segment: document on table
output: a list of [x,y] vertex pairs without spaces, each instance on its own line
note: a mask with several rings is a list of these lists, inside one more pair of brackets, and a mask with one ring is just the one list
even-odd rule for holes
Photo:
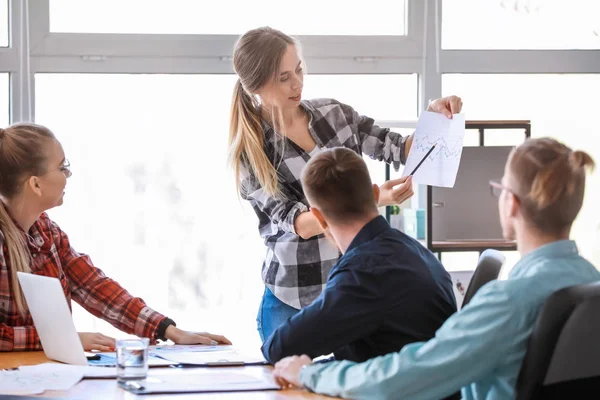
[[241,372],[231,372],[220,369],[205,369],[201,371],[195,370],[191,373],[186,373],[184,369],[176,374],[156,374],[152,373],[144,382],[137,382],[133,381],[120,384],[123,388],[137,394],[172,393],[228,392],[266,390],[279,390],[280,388],[274,381],[271,374],[260,370]]
[[465,131],[465,114],[454,114],[452,120],[439,113],[425,111],[420,115],[409,154],[403,172],[403,176],[407,176],[414,172],[413,179],[415,183],[444,187],[453,187],[455,182],[461,158]]
[[162,358],[182,364],[193,365],[217,366],[232,365],[266,364],[264,357],[256,352],[245,352],[232,346],[157,346],[149,349],[149,353],[153,356]]
[[47,390],[54,390],[63,391],[68,390],[80,381],[84,375],[82,371],[68,368],[62,368],[63,364],[49,363],[32,366],[23,366],[16,370],[4,371],[0,371],[0,393],[18,395],[39,394]]
[[65,373],[81,374],[83,378],[116,378],[116,367],[87,366],[52,363],[45,363],[34,366],[24,366],[20,367],[20,370],[25,371],[51,371]]

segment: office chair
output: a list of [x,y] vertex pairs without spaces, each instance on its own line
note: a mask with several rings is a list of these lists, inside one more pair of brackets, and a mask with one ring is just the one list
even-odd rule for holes
[[515,392],[517,400],[562,399],[578,398],[576,399],[599,398],[600,379],[600,282],[590,284],[581,284],[562,289],[552,294],[546,301],[537,319],[518,378]]
[[482,286],[491,281],[497,279],[505,259],[504,255],[499,250],[488,249],[481,253],[476,269],[471,279],[464,296],[463,302],[461,307],[464,307],[468,304],[475,294]]

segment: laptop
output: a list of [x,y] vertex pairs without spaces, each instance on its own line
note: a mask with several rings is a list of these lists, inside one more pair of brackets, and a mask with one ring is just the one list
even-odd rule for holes
[[[92,360],[88,360],[79,336],[76,330],[69,307],[60,282],[57,278],[43,276],[27,273],[17,272],[19,281],[41,342],[45,355],[50,359],[68,364],[87,366],[116,366],[116,358],[114,353],[97,353],[91,356]],[[149,366],[166,366],[178,363],[154,357],[149,357]]]

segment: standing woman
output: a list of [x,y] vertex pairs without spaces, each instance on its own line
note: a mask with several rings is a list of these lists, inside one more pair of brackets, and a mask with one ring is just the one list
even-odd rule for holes
[[[381,161],[392,163],[396,169],[405,162],[412,142],[412,135],[407,137],[375,125],[373,119],[359,114],[351,107],[332,99],[302,100],[303,76],[303,62],[299,53],[299,44],[289,36],[275,29],[264,27],[246,32],[236,44],[233,55],[234,69],[238,76],[233,95],[230,126],[229,159],[236,176],[236,184],[242,197],[250,202],[259,219],[259,231],[267,246],[266,258],[261,269],[265,290],[257,318],[258,330],[263,343],[277,327],[303,307],[311,303],[321,292],[331,268],[338,260],[339,254],[335,246],[329,242],[309,208],[300,183],[301,170],[310,158],[324,148],[343,146]],[[413,195],[411,178],[387,181],[381,188],[379,206],[399,204]],[[452,96],[433,101],[427,109],[450,116],[461,111],[462,103],[460,98]]]

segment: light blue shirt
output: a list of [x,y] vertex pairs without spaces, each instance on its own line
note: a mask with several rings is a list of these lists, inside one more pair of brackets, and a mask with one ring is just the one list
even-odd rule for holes
[[437,332],[435,337],[427,342],[407,344],[400,352],[384,355],[359,364],[346,361],[312,365],[304,368],[300,376],[301,383],[307,388],[318,393],[349,398],[378,399],[427,399],[438,400],[462,389],[462,399],[492,400],[499,399],[514,399],[515,386],[530,335],[539,312],[544,302],[550,294],[564,287],[600,280],[600,272],[590,263],[579,255],[574,241],[564,240],[545,245],[526,255],[514,267],[507,280],[490,282],[482,287],[467,306],[449,318]]

